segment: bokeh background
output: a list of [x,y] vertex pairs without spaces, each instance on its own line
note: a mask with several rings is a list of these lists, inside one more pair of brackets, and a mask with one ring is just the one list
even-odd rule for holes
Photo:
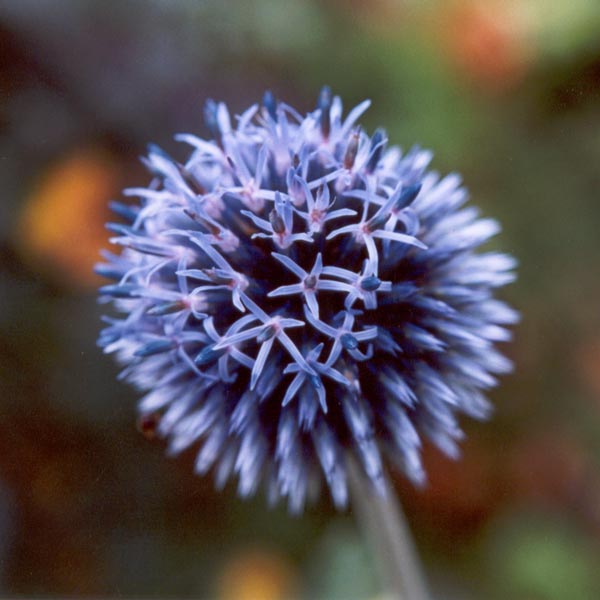
[[492,244],[519,257],[519,281],[502,293],[524,316],[508,351],[518,368],[492,396],[498,410],[490,424],[468,423],[463,461],[454,463],[426,448],[430,486],[417,492],[401,477],[394,478],[437,599],[584,600],[600,597],[600,4],[597,0],[229,0],[0,0],[0,596],[181,597],[264,600],[291,598],[379,598],[378,574],[350,514],[336,514],[326,497],[301,518],[290,518],[283,508],[269,512],[262,497],[241,503],[232,486],[217,495],[210,480],[193,477],[191,454],[175,460],[164,457],[162,443],[149,441],[136,431],[135,392],[116,381],[117,367],[94,346],[100,326],[92,267],[106,241],[107,202],[125,187],[148,182],[138,158],[150,140],[181,157],[171,135],[184,131],[205,135],[201,108],[206,97],[226,100],[234,113],[259,99],[266,88],[303,111],[312,109],[321,86],[327,82],[349,107],[368,96],[374,103],[363,122],[369,131],[383,123],[392,141],[406,148],[416,143],[435,150],[435,169],[462,172],[475,202],[502,222],[505,230]]

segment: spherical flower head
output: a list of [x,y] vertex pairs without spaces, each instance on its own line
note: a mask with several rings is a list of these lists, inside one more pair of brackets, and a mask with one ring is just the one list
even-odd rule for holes
[[457,419],[459,412],[483,419],[491,412],[484,392],[497,383],[495,375],[509,371],[512,365],[494,347],[511,336],[505,326],[517,320],[516,312],[493,297],[494,289],[513,280],[514,259],[498,252],[475,253],[476,248],[500,230],[496,221],[480,218],[477,208],[464,207],[468,197],[457,174],[441,177],[426,170],[432,154],[416,147],[404,154],[396,147],[388,147],[383,129],[369,136],[355,123],[370,104],[365,100],[343,117],[341,100],[324,87],[315,110],[304,117],[269,93],[233,121],[224,103],[206,102],[205,117],[211,141],[187,134],[176,137],[193,148],[187,160],[179,162],[152,145],[144,162],[154,177],[147,188],[126,189],[125,194],[139,199],[136,204],[112,203],[122,222],[109,224],[120,253],[107,253],[97,271],[115,282],[101,288],[101,299],[112,304],[121,317],[108,319],[98,343],[124,365],[123,377],[146,393],[139,405],[141,426],[167,439],[172,454],[194,446],[198,474],[212,470],[220,487],[235,473],[241,496],[251,495],[263,483],[271,503],[285,496],[292,511],[301,511],[307,499],[315,498],[324,479],[338,508],[347,503],[347,461],[353,454],[376,490],[384,493],[385,461],[395,464],[417,485],[425,481],[420,452],[423,437],[454,458],[462,435]]

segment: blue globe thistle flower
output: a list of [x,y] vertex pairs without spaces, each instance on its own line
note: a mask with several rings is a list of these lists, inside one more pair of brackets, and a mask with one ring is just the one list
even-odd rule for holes
[[171,453],[198,447],[195,468],[201,475],[213,469],[218,487],[237,474],[240,495],[251,495],[263,482],[272,503],[285,496],[292,511],[301,511],[307,498],[315,498],[324,479],[338,508],[347,503],[346,464],[348,453],[355,455],[374,488],[384,493],[384,459],[397,466],[417,485],[426,479],[420,458],[422,438],[427,438],[448,455],[456,458],[462,433],[456,417],[460,412],[479,419],[488,417],[491,407],[484,394],[512,364],[493,346],[511,337],[505,326],[517,320],[516,312],[493,297],[494,289],[513,280],[514,259],[498,252],[476,253],[475,249],[500,230],[497,221],[480,218],[477,208],[464,206],[468,197],[456,173],[442,178],[427,169],[432,153],[415,147],[404,155],[398,147],[388,147],[383,129],[369,136],[355,123],[371,103],[364,101],[343,117],[341,100],[324,87],[315,110],[304,117],[266,92],[262,104],[251,106],[232,123],[226,104],[207,101],[204,114],[211,141],[187,134],[176,137],[193,148],[183,164],[152,145],[144,162],[154,177],[148,187],[127,189],[124,194],[140,199],[136,205],[113,203],[113,209],[126,222],[108,224],[120,254],[105,253],[97,272],[116,281],[101,288],[101,298],[112,303],[122,318],[108,318],[98,344],[125,366],[122,376],[146,393],[140,403],[141,424],[168,440]]

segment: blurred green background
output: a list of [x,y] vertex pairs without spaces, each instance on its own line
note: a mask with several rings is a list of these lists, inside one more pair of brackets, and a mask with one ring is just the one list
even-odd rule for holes
[[519,281],[502,293],[524,316],[507,351],[518,367],[492,395],[497,411],[490,424],[467,423],[463,460],[455,464],[426,448],[430,486],[417,492],[400,475],[394,479],[413,529],[436,599],[586,600],[600,597],[600,6],[599,0],[231,0],[227,1],[159,0],[0,0],[0,564],[1,596],[191,597],[227,599],[380,598],[377,572],[349,514],[336,514],[327,498],[298,519],[266,508],[263,497],[242,503],[232,487],[217,495],[210,480],[193,477],[191,454],[175,460],[164,457],[161,442],[151,443],[136,431],[135,392],[115,380],[117,367],[94,346],[100,323],[92,267],[106,241],[107,202],[125,186],[145,184],[147,177],[138,160],[150,140],[181,157],[171,135],[184,131],[205,135],[201,108],[206,97],[224,99],[236,113],[259,99],[266,88],[304,112],[313,108],[320,86],[328,83],[349,107],[368,96],[374,103],[363,122],[369,132],[384,124],[392,141],[406,148],[416,143],[435,150],[434,169],[461,172],[476,204],[505,227],[494,245],[519,257]]

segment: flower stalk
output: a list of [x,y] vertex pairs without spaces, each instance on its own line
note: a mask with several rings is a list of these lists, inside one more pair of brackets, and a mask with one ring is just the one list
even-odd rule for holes
[[376,568],[379,572],[387,597],[399,600],[430,600],[423,572],[407,521],[392,484],[386,476],[385,481],[385,496],[374,489],[352,457],[348,457],[348,475],[351,505],[359,526],[373,552]]

